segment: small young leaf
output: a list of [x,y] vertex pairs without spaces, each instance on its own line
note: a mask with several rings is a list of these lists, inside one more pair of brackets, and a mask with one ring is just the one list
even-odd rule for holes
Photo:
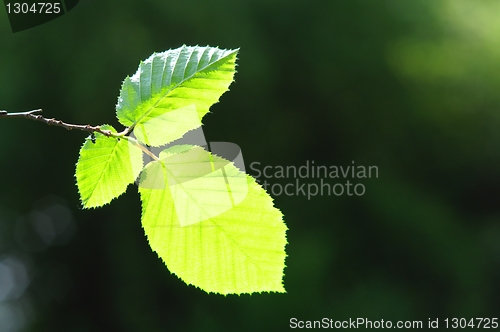
[[177,49],[154,54],[140,64],[138,70],[132,77],[128,77],[124,80],[116,108],[119,122],[125,126],[134,127],[134,133],[141,142],[151,146],[159,146],[175,140],[183,136],[187,131],[192,130],[200,126],[202,117],[208,112],[211,105],[217,102],[222,94],[226,91],[233,80],[237,50],[224,50],[212,47],[193,47],[183,46]]
[[[77,180],[77,184],[81,199],[84,208],[95,208],[106,204],[123,193],[129,184],[134,182],[143,167],[142,151],[136,146],[130,143],[125,139],[119,140],[113,137],[108,137],[96,132],[94,142],[89,137],[81,147],[79,159],[77,163],[75,176]],[[103,125],[101,129],[110,130],[116,133],[115,129],[108,125]]]
[[192,284],[208,292],[221,293],[284,292],[282,281],[285,257],[286,229],[281,212],[273,206],[272,199],[253,178],[241,172],[230,162],[222,158],[211,154],[198,147],[184,148],[175,147],[165,151],[160,155],[162,159],[148,164],[141,175],[139,187],[143,208],[142,223],[151,246],[165,262],[170,271],[176,274],[188,284]]

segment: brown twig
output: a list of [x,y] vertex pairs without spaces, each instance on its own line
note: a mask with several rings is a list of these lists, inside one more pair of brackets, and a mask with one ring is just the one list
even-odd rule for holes
[[41,115],[35,113],[40,113],[43,111],[40,109],[35,110],[24,112],[10,113],[4,110],[0,110],[0,118],[25,118],[46,123],[46,124],[56,126],[62,127],[68,130],[76,129],[93,133],[97,132],[102,134],[108,137],[113,136],[120,136],[108,130],[105,130],[98,126],[82,125],[68,124],[56,119],[49,119],[45,118]]

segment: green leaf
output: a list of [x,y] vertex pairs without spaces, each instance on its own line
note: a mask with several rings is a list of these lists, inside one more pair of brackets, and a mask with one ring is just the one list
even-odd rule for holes
[[[77,184],[81,199],[84,208],[95,208],[106,204],[123,193],[129,184],[134,182],[143,167],[142,150],[125,139],[114,138],[97,133],[95,135],[95,143],[88,137],[80,150],[80,154],[76,169],[76,174]],[[104,125],[100,128],[116,133],[115,129],[108,125]]]
[[168,143],[181,137],[188,131],[199,127],[203,116],[209,111],[209,107],[218,101],[221,95],[226,91],[233,80],[235,69],[235,63],[238,50],[226,50],[210,47],[193,47],[183,46],[177,49],[154,54],[140,64],[136,73],[131,77],[127,77],[123,82],[116,109],[119,122],[125,126],[134,127],[134,133],[139,141],[151,146],[158,146]]
[[187,283],[192,284],[208,292],[221,293],[284,292],[282,281],[285,257],[286,229],[281,212],[273,206],[272,199],[253,178],[239,171],[231,162],[207,152],[199,147],[187,146],[176,146],[161,153],[161,160],[149,163],[141,175],[139,187],[143,208],[142,223],[150,245],[164,261],[169,269]]

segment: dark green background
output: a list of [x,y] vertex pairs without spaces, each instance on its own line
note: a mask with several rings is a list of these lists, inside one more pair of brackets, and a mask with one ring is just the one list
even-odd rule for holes
[[[0,263],[14,271],[15,287],[0,302],[0,328],[25,326],[26,331],[285,331],[292,316],[302,320],[364,318],[387,321],[487,317],[500,317],[500,299],[500,6],[497,1],[292,1],[274,0],[234,1],[110,1],[82,2],[69,13],[46,24],[13,35],[6,27],[6,15],[0,11],[0,109],[16,111],[44,108],[45,116],[82,124],[118,124],[113,113],[122,79],[136,71],[139,61],[153,53],[186,44],[241,48],[236,81],[204,120],[206,140],[233,142],[241,146],[247,167],[254,160],[266,165],[301,165],[313,160],[318,165],[377,165],[380,171],[377,179],[364,180],[366,195],[359,197],[274,197],[289,228],[285,277],[286,294],[260,294],[236,296],[209,295],[172,276],[149,247],[140,224],[140,202],[135,185],[111,204],[98,210],[81,210],[73,174],[79,148],[87,135],[22,119],[0,120]],[[74,234],[63,229],[49,245],[43,243],[43,229],[68,222]],[[0,290],[10,283],[0,279]]]

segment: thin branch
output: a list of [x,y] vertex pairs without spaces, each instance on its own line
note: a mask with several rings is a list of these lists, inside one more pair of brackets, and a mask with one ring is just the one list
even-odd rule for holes
[[4,110],[0,110],[0,118],[25,118],[45,123],[49,125],[57,126],[62,127],[68,130],[73,130],[73,129],[85,131],[93,133],[97,132],[102,134],[108,137],[113,136],[121,137],[121,133],[117,134],[114,133],[109,130],[105,130],[98,126],[82,125],[68,124],[61,121],[60,120],[44,118],[43,116],[35,113],[40,113],[43,111],[40,109],[24,112],[10,113]]

